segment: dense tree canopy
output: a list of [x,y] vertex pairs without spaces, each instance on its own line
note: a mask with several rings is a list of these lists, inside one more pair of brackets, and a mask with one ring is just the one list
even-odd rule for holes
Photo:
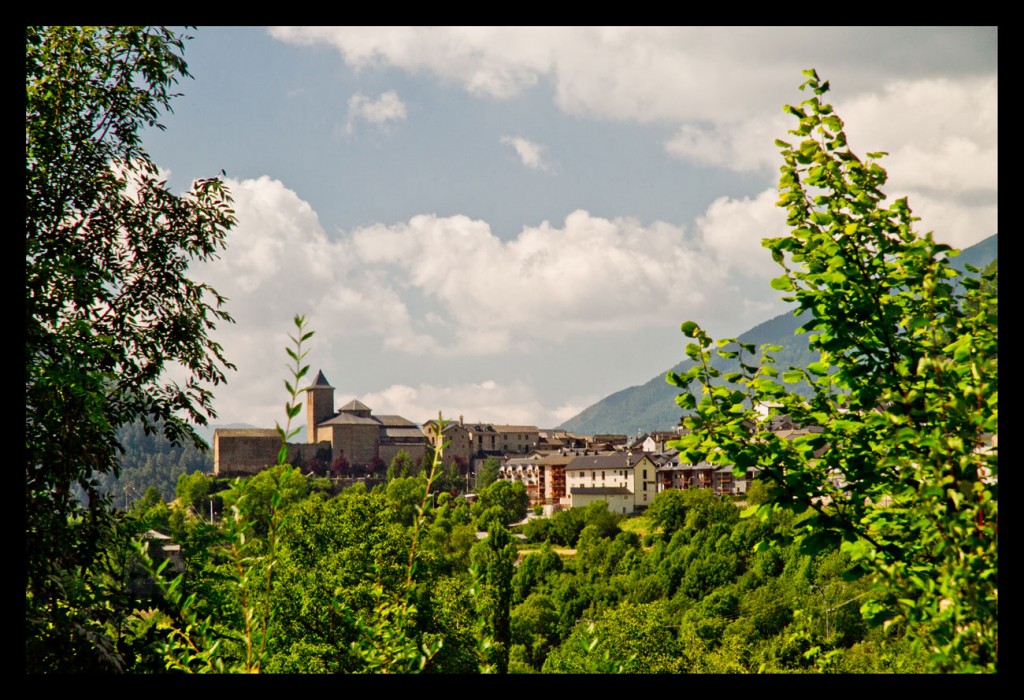
[[[158,27],[30,27],[26,28],[26,457],[27,641],[30,668],[88,667],[117,668],[122,662],[116,649],[106,647],[78,611],[93,604],[88,593],[79,603],[67,600],[82,586],[67,578],[91,567],[110,521],[96,477],[117,470],[117,429],[138,420],[149,430],[158,424],[169,439],[202,444],[190,424],[204,424],[213,414],[210,387],[222,381],[229,364],[210,335],[217,322],[231,321],[215,291],[188,278],[188,263],[213,257],[223,248],[227,230],[235,223],[228,194],[219,178],[198,180],[184,196],[171,193],[140,144],[140,129],[157,125],[161,111],[169,109],[174,83],[189,75],[182,53],[185,38]],[[183,385],[169,380],[167,370],[174,364],[184,377]],[[84,494],[85,512],[79,513],[79,495]]]

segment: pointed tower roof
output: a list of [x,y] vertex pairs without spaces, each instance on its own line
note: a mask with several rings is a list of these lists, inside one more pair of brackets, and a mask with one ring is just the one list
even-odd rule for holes
[[331,389],[335,388],[331,386],[321,370],[319,370],[317,376],[309,387],[309,388],[314,389]]
[[369,412],[372,410],[360,401],[354,399],[340,408],[340,412]]

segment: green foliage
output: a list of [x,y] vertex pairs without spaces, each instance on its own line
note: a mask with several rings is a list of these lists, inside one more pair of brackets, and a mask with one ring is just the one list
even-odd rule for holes
[[388,467],[386,474],[386,479],[390,481],[401,478],[402,479],[414,476],[417,471],[409,454],[403,450],[399,450]]
[[285,412],[287,417],[285,428],[276,423],[276,429],[281,440],[281,445],[277,458],[277,465],[285,464],[287,458],[287,442],[299,433],[299,428],[291,429],[291,421],[300,413],[302,404],[297,397],[306,389],[299,383],[308,373],[310,368],[308,364],[302,364],[308,352],[303,349],[303,344],[312,337],[315,333],[308,331],[304,315],[296,315],[293,319],[297,334],[288,336],[295,348],[287,347],[286,351],[294,366],[290,368],[291,380],[284,380],[285,388],[289,395],[289,399],[285,405]]
[[474,487],[474,489],[478,494],[497,481],[500,471],[500,461],[495,457],[487,457],[477,471]]
[[679,641],[676,627],[664,602],[645,605],[626,605],[611,611],[592,621],[583,620],[559,649],[549,654],[543,668],[544,673],[682,673],[687,671],[691,662],[685,646]]
[[488,537],[473,547],[470,554],[472,567],[476,580],[476,610],[483,623],[483,636],[487,641],[484,651],[484,658],[487,664],[500,674],[505,674],[508,669],[511,629],[512,578],[515,570],[516,550],[509,531],[497,523],[489,532]]
[[178,478],[175,494],[180,508],[189,509],[201,517],[207,510],[213,484],[212,478],[207,474],[200,472],[195,472],[191,474],[181,474]]
[[408,477],[396,477],[388,483],[385,492],[388,503],[395,514],[397,521],[407,526],[411,526],[416,520],[419,508],[424,501],[426,490],[426,478],[410,476]]
[[656,495],[654,500],[648,508],[645,514],[653,526],[660,529],[663,536],[670,539],[673,534],[684,526],[686,520],[687,504],[686,491],[675,489],[666,489]]
[[[26,27],[26,281],[26,667],[28,671],[123,670],[129,662],[95,623],[106,615],[101,579],[86,581],[104,543],[116,525],[101,490],[100,476],[119,473],[117,430],[138,420],[148,433],[160,429],[171,442],[204,445],[193,428],[214,416],[211,390],[232,367],[210,336],[217,323],[231,321],[216,291],[187,277],[189,263],[216,257],[235,221],[228,193],[219,179],[198,179],[186,195],[171,194],[140,142],[140,129],[158,125],[161,112],[170,108],[175,82],[189,75],[182,53],[186,37],[154,27]],[[173,364],[183,369],[184,385],[169,380],[164,371]]]
[[551,580],[559,573],[564,570],[564,564],[561,557],[553,550],[549,544],[545,543],[540,549],[526,556],[517,566],[512,580],[513,594],[513,601],[518,604],[523,602],[532,592],[547,589]]
[[477,520],[481,530],[487,530],[490,523],[496,522],[505,527],[522,520],[526,517],[529,505],[529,497],[522,482],[501,480],[494,482],[479,492],[479,499],[471,506],[471,512]]
[[200,449],[190,442],[179,445],[173,444],[165,438],[159,427],[157,432],[147,434],[140,421],[136,421],[120,428],[115,435],[123,451],[119,458],[118,473],[109,472],[99,477],[99,492],[109,495],[113,505],[120,506],[126,502],[130,504],[152,486],[158,489],[162,498],[169,501],[174,499],[179,476],[196,472],[213,473],[212,451],[205,449]]
[[569,508],[571,509],[556,512],[551,518],[552,530],[552,542],[568,547],[575,547],[586,524],[583,508]]
[[548,653],[558,642],[557,632],[558,614],[555,604],[549,596],[541,593],[533,593],[511,611],[510,622],[511,644],[522,646],[523,652],[521,658],[534,672],[539,672],[542,668]]
[[226,509],[238,511],[238,517],[252,527],[254,534],[263,537],[269,532],[273,519],[277,514],[286,512],[291,506],[301,501],[308,495],[310,488],[310,479],[302,475],[297,468],[286,464],[279,464],[262,471],[251,477],[244,479],[237,479],[233,487],[221,495]]
[[[684,333],[693,340],[686,351],[698,363],[683,375],[672,378],[679,387],[702,386],[699,401],[690,392],[679,395],[679,405],[693,410],[683,423],[692,431],[676,443],[688,461],[732,465],[739,470],[757,466],[777,490],[755,513],[768,518],[780,506],[805,515],[797,524],[797,537],[809,553],[840,542],[852,561],[853,574],[866,573],[875,585],[875,594],[863,601],[862,612],[872,618],[902,625],[934,671],[994,671],[997,663],[997,452],[987,439],[998,432],[997,291],[987,279],[960,275],[949,262],[958,252],[917,234],[906,198],[886,204],[882,191],[887,173],[877,162],[885,154],[870,152],[864,160],[849,151],[841,119],[821,100],[829,86],[808,70],[803,87],[814,94],[798,106],[786,106],[798,118],[795,145],[778,140],[783,159],[779,203],[787,212],[790,235],[764,241],[784,271],[773,283],[805,318],[802,330],[819,360],[781,373],[782,383],[802,386],[803,395],[781,385],[770,352],[751,363],[752,348],[714,341],[695,323],[684,324]],[[769,405],[769,418],[788,414],[796,424],[815,425],[822,429],[788,441],[764,430],[766,420],[750,407]],[[711,360],[724,351],[739,353],[742,370],[725,386]]]

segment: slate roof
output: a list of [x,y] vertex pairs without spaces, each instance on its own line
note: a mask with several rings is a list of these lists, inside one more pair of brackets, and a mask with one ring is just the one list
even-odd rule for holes
[[371,411],[371,409],[360,401],[354,399],[339,409],[343,412],[346,411]]
[[382,425],[389,428],[393,427],[404,428],[416,428],[418,432],[422,435],[422,431],[420,431],[416,423],[398,415],[377,415],[372,417]]
[[333,425],[371,425],[375,427],[381,426],[376,420],[347,413],[341,413],[317,424],[318,426]]
[[[686,463],[666,465],[657,468],[658,472],[675,471],[687,471],[716,469],[716,467],[706,462],[701,462],[696,465]],[[732,467],[726,467],[730,469]]]
[[412,441],[426,443],[428,439],[420,429],[414,427],[412,428],[401,427],[393,428],[389,427],[384,429],[384,433],[387,439],[393,440]]
[[572,487],[570,491],[571,495],[615,495],[632,496],[633,492],[624,487]]
[[310,386],[310,388],[321,388],[331,389],[335,388],[331,386],[323,373],[321,369],[317,375],[313,382]]
[[273,436],[275,437],[279,435],[276,429],[268,428],[225,429],[219,428],[214,430],[216,434],[222,437],[269,437]]
[[597,469],[615,469],[632,468],[640,461],[645,458],[645,454],[641,452],[629,454],[619,452],[610,454],[578,456],[566,465],[566,470]]

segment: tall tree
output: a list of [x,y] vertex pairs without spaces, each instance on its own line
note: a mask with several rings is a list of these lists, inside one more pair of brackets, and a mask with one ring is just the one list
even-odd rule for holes
[[[779,205],[787,209],[790,235],[763,241],[785,273],[772,282],[807,320],[801,328],[819,359],[805,368],[783,370],[782,382],[805,385],[809,398],[783,387],[769,352],[757,366],[748,358],[755,348],[721,339],[715,351],[721,356],[742,358],[739,372],[722,374],[711,365],[713,340],[694,322],[683,323],[682,331],[694,340],[685,350],[697,365],[682,376],[670,372],[669,381],[684,388],[695,382],[701,385],[700,399],[688,392],[679,396],[691,432],[676,443],[689,461],[733,465],[739,472],[755,466],[776,486],[771,501],[756,507],[763,516],[780,506],[809,514],[800,521],[802,545],[811,550],[840,540],[857,568],[850,574],[867,573],[876,585],[876,595],[861,607],[864,614],[904,625],[934,671],[995,671],[997,632],[997,452],[992,438],[998,431],[997,301],[995,286],[972,274],[961,279],[948,260],[958,252],[914,231],[915,218],[905,197],[885,203],[886,172],[877,162],[885,153],[867,153],[863,160],[848,148],[843,122],[821,98],[830,87],[809,69],[803,87],[814,94],[799,105],[784,108],[798,120],[795,145],[779,140],[782,158]],[[766,429],[769,419],[788,414],[796,423],[819,426],[821,430],[787,440]],[[767,418],[750,407],[769,407]]]
[[477,614],[484,623],[486,633],[491,645],[486,649],[485,660],[497,673],[505,674],[508,670],[511,635],[511,621],[512,581],[517,556],[511,533],[497,521],[492,526],[486,539],[473,546],[470,555],[473,569],[481,588],[477,601]]
[[[180,78],[190,76],[182,54],[186,37],[160,27],[28,27],[26,31],[26,626],[27,665],[30,670],[118,669],[123,661],[96,628],[102,597],[81,584],[112,524],[107,501],[98,490],[97,475],[118,471],[117,429],[139,419],[147,432],[159,425],[169,440],[204,445],[191,424],[205,425],[214,414],[210,387],[223,381],[230,364],[210,336],[218,322],[231,322],[218,293],[186,276],[190,262],[216,257],[234,220],[229,194],[218,178],[197,180],[183,196],[171,193],[141,145],[140,129],[155,126],[175,95],[170,91]],[[183,385],[169,379],[165,370],[174,364],[182,370]]]

